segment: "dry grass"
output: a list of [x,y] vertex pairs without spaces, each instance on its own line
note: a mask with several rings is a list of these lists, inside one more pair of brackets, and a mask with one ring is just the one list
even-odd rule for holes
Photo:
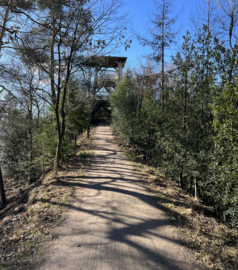
[[[78,147],[74,157],[68,163],[63,165],[57,174],[51,172],[42,178],[39,185],[28,191],[26,202],[22,203],[25,199],[15,201],[11,208],[12,210],[2,212],[0,223],[0,269],[19,269],[29,270],[34,268],[44,248],[50,244],[53,237],[53,228],[60,224],[64,218],[64,214],[73,201],[73,196],[75,185],[80,181],[80,177],[88,166],[91,158],[91,152],[93,140],[93,136],[89,139],[86,138],[86,133],[78,139],[77,143]],[[74,180],[71,182],[72,176]]]
[[158,205],[169,214],[173,223],[177,228],[180,239],[192,250],[195,257],[202,269],[231,270],[238,270],[238,230],[230,228],[217,220],[212,208],[201,204],[198,200],[188,195],[174,182],[164,177],[157,168],[148,166],[145,163],[140,157],[135,156],[130,147],[122,142],[118,143],[126,155],[133,163],[136,169],[140,174],[146,185],[158,200]]

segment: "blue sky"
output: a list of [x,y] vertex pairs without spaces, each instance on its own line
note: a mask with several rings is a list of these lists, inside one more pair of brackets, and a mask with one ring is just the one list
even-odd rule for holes
[[[125,9],[129,11],[130,16],[132,16],[132,20],[133,26],[135,30],[142,35],[147,35],[146,28],[149,20],[148,13],[153,11],[153,0],[127,0],[129,1]],[[178,13],[183,7],[183,13],[181,14],[176,26],[178,27],[183,26],[179,35],[181,41],[183,36],[187,30],[191,30],[190,13],[195,10],[197,4],[203,0],[175,0],[173,1],[175,8],[175,13]],[[139,64],[139,59],[142,59],[142,55],[148,54],[150,52],[150,48],[146,47],[142,47],[136,39],[137,38],[133,38],[133,43],[131,44],[131,48],[126,51],[122,49],[120,53],[120,56],[128,57],[126,67],[131,68],[135,67]],[[172,52],[167,51],[167,56],[169,60],[169,56],[175,52],[175,48]]]

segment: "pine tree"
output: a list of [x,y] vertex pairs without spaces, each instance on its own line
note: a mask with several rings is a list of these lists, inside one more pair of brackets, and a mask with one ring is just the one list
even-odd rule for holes
[[213,52],[212,38],[208,30],[208,27],[204,25],[199,31],[194,42],[196,44],[196,48],[194,51],[194,67],[196,71],[194,74],[194,85],[193,96],[191,101],[193,104],[193,114],[191,117],[191,124],[190,126],[193,132],[193,150],[196,162],[196,169],[199,174],[194,179],[195,198],[199,193],[200,197],[204,196],[204,189],[202,192],[201,188],[206,181],[211,160],[213,145],[213,129],[211,125],[213,119],[211,110],[212,98],[212,90],[215,80],[215,72]]
[[[175,159],[173,162],[176,167],[174,171],[179,172],[179,179],[181,187],[184,188],[187,180],[188,179],[184,176],[187,175],[191,166],[190,153],[190,149],[192,141],[190,126],[189,128],[191,113],[192,109],[191,100],[194,84],[192,79],[194,74],[194,67],[193,56],[194,46],[189,32],[184,37],[184,42],[181,47],[182,54],[178,53],[173,59],[176,67],[175,75],[176,81],[176,88],[171,99],[171,104],[173,104],[173,109],[167,114],[167,119],[171,118],[174,121],[168,120],[168,129],[173,133],[169,134],[174,138],[174,142],[171,146],[175,148],[179,149],[180,155],[177,160]],[[172,151],[168,149],[167,151]]]
[[165,82],[166,74],[165,70],[166,60],[165,62],[166,57],[165,52],[170,48],[172,44],[175,44],[175,40],[177,33],[173,28],[174,24],[176,23],[179,16],[181,12],[176,15],[177,16],[172,16],[174,9],[172,0],[154,0],[154,12],[151,19],[151,26],[149,30],[151,38],[148,39],[138,36],[138,38],[144,46],[147,45],[151,47],[153,51],[150,57],[152,59],[157,63],[161,64],[161,94],[160,98],[162,106],[163,112],[165,107],[166,91],[166,87]]
[[138,103],[136,99],[134,94],[135,86],[131,73],[127,72],[124,77],[122,81],[116,88],[114,92],[112,92],[110,99],[110,103],[113,109],[112,114],[113,124],[116,129],[121,135],[122,139],[134,145],[136,141],[135,137],[136,135],[137,117],[138,107],[137,108]]

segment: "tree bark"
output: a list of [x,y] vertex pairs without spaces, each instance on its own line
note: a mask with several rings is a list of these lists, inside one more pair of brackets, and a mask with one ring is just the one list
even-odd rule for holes
[[197,181],[197,177],[195,177],[194,180],[194,197],[197,198],[197,188],[198,184]]
[[54,77],[55,75],[55,59],[54,55],[55,39],[56,36],[55,29],[56,16],[54,16],[52,26],[52,34],[50,48],[50,81],[51,93],[52,103],[55,104],[56,100],[55,83]]
[[90,123],[87,128],[87,138],[89,138],[90,134]]
[[0,35],[0,53],[1,51],[2,46],[3,44],[3,38],[5,31],[6,24],[7,22],[10,9],[11,4],[12,6],[13,0],[9,0],[4,16],[3,21],[3,23]]
[[180,175],[180,184],[182,189],[184,190],[184,184],[183,173],[183,168],[184,170],[183,166],[184,167],[182,164]]
[[6,197],[4,187],[3,179],[1,170],[1,166],[0,169],[0,187],[1,195],[2,205],[5,205],[6,203]]
[[[58,141],[57,146],[55,159],[54,168],[55,171],[58,171],[60,158],[60,154],[62,142],[63,139],[65,134],[65,124],[66,118],[65,120],[66,114],[64,108],[65,106],[66,96],[69,78],[70,78],[70,67],[72,59],[73,52],[73,48],[71,46],[71,50],[67,65],[66,72],[66,77],[63,89],[63,93],[62,97],[60,97],[60,93],[61,91],[60,87],[61,83],[61,53],[60,51],[61,41],[59,41],[58,46],[58,59],[59,63],[58,74],[58,86],[57,93],[56,108],[55,110],[57,123],[58,133]],[[61,118],[62,120],[60,121],[59,109],[60,103],[60,98],[62,98],[62,103],[60,113],[61,111]],[[75,34],[77,30],[76,28],[75,32]]]
[[165,62],[164,57],[164,50],[165,52],[164,43],[165,32],[164,30],[165,24],[164,26],[165,22],[165,7],[163,3],[163,12],[162,29],[162,82],[161,80],[162,84],[161,86],[162,96],[161,94],[162,98],[162,110],[164,113],[165,99],[165,88],[164,83],[165,81],[164,68],[165,65],[164,60]]
[[[5,31],[6,24],[7,22],[10,9],[11,4],[12,6],[13,0],[9,0],[4,16],[3,20],[2,27],[0,34],[0,54],[1,52],[1,51],[3,43],[3,39]],[[1,170],[1,166],[0,168],[0,189],[2,204],[5,205],[6,203],[6,197],[4,187],[3,179]]]
[[60,135],[59,134],[58,139],[56,151],[55,161],[54,166],[54,170],[57,171],[58,171],[59,168],[60,154],[62,142],[62,136]]

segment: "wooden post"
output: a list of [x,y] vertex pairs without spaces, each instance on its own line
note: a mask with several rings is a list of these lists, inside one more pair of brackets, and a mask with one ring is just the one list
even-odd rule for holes
[[119,81],[123,80],[122,79],[122,62],[119,62]]
[[118,66],[117,68],[113,68],[117,71],[118,77],[118,81],[120,82],[122,79],[122,62],[118,61],[116,61],[116,62]]

